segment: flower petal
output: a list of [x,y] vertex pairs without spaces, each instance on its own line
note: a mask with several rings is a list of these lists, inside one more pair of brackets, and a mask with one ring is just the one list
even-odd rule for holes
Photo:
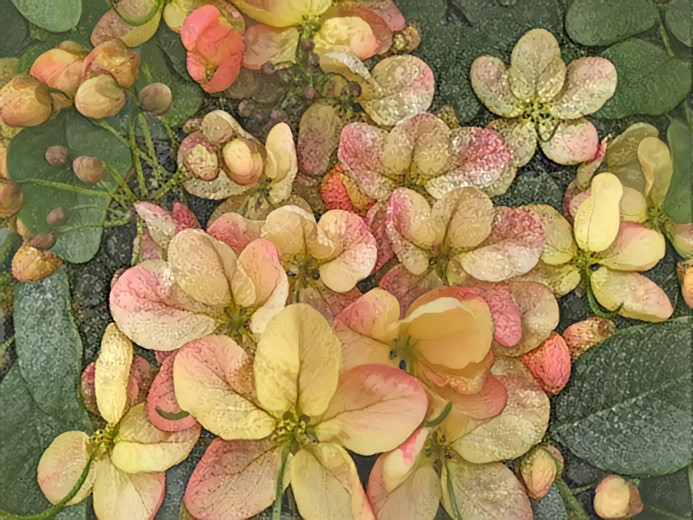
[[166,249],[171,238],[175,234],[177,223],[170,213],[157,205],[146,201],[136,201],[133,205],[139,216],[143,219],[151,237],[160,247]]
[[549,287],[557,297],[564,296],[576,288],[579,284],[581,280],[581,275],[579,270],[573,265],[569,263],[557,265],[550,265],[545,263],[540,260],[534,268],[524,275],[515,278],[515,280],[527,281],[540,283]]
[[428,290],[446,285],[434,271],[422,276],[411,274],[402,264],[398,264],[390,269],[380,280],[379,287],[389,292],[396,297],[400,304],[400,314],[403,316],[409,305],[417,298],[423,294]]
[[567,121],[560,121],[549,141],[539,141],[543,151],[549,159],[560,164],[568,165],[581,163],[591,159],[595,154],[599,145],[599,141],[597,131],[592,123],[583,118]]
[[658,231],[633,222],[622,222],[615,240],[609,247],[601,253],[599,263],[613,269],[621,271],[644,271],[653,267],[664,257],[666,250],[666,243],[663,235]]
[[332,52],[350,53],[361,60],[365,60],[375,55],[380,49],[381,43],[374,33],[373,27],[366,20],[355,13],[340,12],[329,12],[314,37],[315,47],[314,52],[320,56]]
[[553,35],[544,29],[533,29],[524,34],[517,43],[512,51],[509,75],[510,88],[516,97],[524,101],[528,100],[536,93],[542,101],[548,101],[554,98],[560,91],[564,84],[566,73],[566,67],[561,58],[561,53],[558,43]]
[[225,439],[254,439],[266,437],[274,430],[275,422],[266,412],[258,408],[252,401],[252,379],[248,357],[242,349],[232,340],[225,336],[209,336],[191,342],[178,352],[174,364],[174,382],[175,394],[181,408],[187,411],[207,429]]
[[654,322],[662,321],[672,316],[673,308],[665,292],[655,283],[639,273],[615,271],[603,266],[593,272],[591,278],[591,286],[595,296],[601,305],[610,310],[615,310],[622,304],[619,314],[625,317]]
[[507,282],[514,299],[517,303],[521,313],[522,331],[522,338],[515,346],[502,348],[500,352],[505,355],[518,356],[527,352],[539,346],[557,326],[559,321],[559,309],[558,304],[550,288],[544,284],[530,281],[523,281],[513,280]]
[[173,415],[179,414],[182,411],[176,398],[173,380],[173,368],[175,357],[175,352],[164,360],[159,371],[155,377],[147,396],[146,408],[150,422],[159,429],[168,432],[175,432],[184,430],[193,427],[196,422],[193,416],[188,415],[179,419],[169,419],[160,414],[158,410]]
[[305,18],[317,17],[326,11],[331,4],[331,0],[285,0],[279,1],[275,0],[271,1],[261,0],[234,0],[234,5],[251,18],[259,22],[276,27],[284,27],[296,25],[300,25]]
[[404,441],[423,420],[428,404],[428,400],[421,384],[403,371],[392,367],[372,364],[355,367],[341,375],[336,392],[315,430],[315,434],[321,442],[336,442],[351,450],[363,455],[368,455],[393,449]]
[[623,186],[623,194],[620,203],[620,212],[621,220],[640,223],[645,222],[648,218],[648,205],[647,201],[641,192],[627,186]]
[[613,96],[617,82],[617,74],[614,66],[608,59],[597,57],[582,57],[573,61],[567,66],[566,81],[560,96],[549,109],[552,114],[560,119],[576,119],[599,110],[607,100]]
[[395,181],[385,176],[386,170],[382,162],[382,157],[386,133],[382,130],[364,123],[355,122],[344,126],[340,136],[338,154],[340,163],[348,174],[354,178],[358,185],[368,196],[377,200],[386,200],[396,185]]
[[261,512],[272,504],[275,496],[278,475],[281,467],[282,447],[267,439],[259,440],[238,440],[226,441],[216,437],[211,443],[193,472],[188,482],[184,499],[187,510],[198,520],[221,520],[249,518]]
[[536,380],[548,396],[553,396],[557,394],[564,388],[568,381],[571,373],[571,362],[570,351],[564,339],[557,332],[552,332],[547,340],[534,350],[522,356],[521,361],[530,371]]
[[453,250],[473,248],[479,245],[491,234],[493,221],[495,214],[492,203],[488,196],[475,188],[467,187],[451,191],[433,205],[433,217],[439,217],[446,229],[444,244]]
[[645,192],[646,181],[642,171],[637,152],[640,143],[647,137],[657,137],[659,132],[654,126],[646,123],[635,123],[618,136],[608,145],[605,155],[605,161],[608,166],[608,171],[616,175],[625,187],[633,188],[641,193]]
[[119,330],[115,324],[109,324],[103,336],[100,352],[95,364],[95,393],[97,406],[103,418],[109,423],[114,424],[118,422],[125,411],[127,403],[127,388],[133,354],[133,347],[131,341]]
[[646,180],[645,193],[656,207],[660,207],[664,201],[666,195],[668,191],[673,173],[673,163],[671,154],[667,145],[662,141],[655,137],[645,137],[640,143],[637,150],[638,159],[642,168],[642,173]]
[[564,264],[570,261],[577,252],[577,248],[573,238],[573,234],[572,227],[564,217],[552,207],[544,204],[530,204],[522,207],[533,212],[533,215],[540,220],[546,237],[546,241],[544,245],[544,249],[541,257],[541,261],[549,265],[557,265]]
[[296,49],[299,37],[296,27],[276,28],[261,24],[256,24],[247,28],[244,34],[245,51],[243,55],[243,67],[252,70],[258,70],[266,63],[276,64],[282,62],[294,62]]
[[581,203],[575,215],[574,228],[575,238],[579,247],[584,250],[595,252],[599,252],[608,248],[617,236],[620,224],[620,202],[623,191],[620,181],[612,174],[606,173],[596,175],[592,180],[590,196]]
[[165,494],[165,473],[140,473],[134,474],[126,473],[120,470],[106,459],[96,462],[96,475],[93,488],[93,505],[96,516],[101,520],[131,520],[136,518],[147,519],[153,518],[160,507]]
[[298,163],[302,171],[310,175],[317,176],[327,172],[332,154],[337,148],[341,131],[344,123],[339,116],[339,107],[326,101],[317,100],[303,114],[300,121],[297,145]]
[[273,211],[269,214],[262,227],[262,237],[272,242],[277,248],[282,257],[297,255],[305,252],[309,244],[315,244],[317,249],[321,245],[329,252],[332,247],[318,231],[318,226],[312,213],[296,206],[283,206]]
[[[38,484],[45,496],[52,504],[56,504],[66,497],[75,485],[83,471],[89,458],[89,454],[87,450],[88,435],[82,432],[68,431],[56,437],[42,455],[38,463],[37,476]],[[95,474],[94,470],[91,466],[87,478],[78,492],[66,505],[71,505],[82,501],[91,493]]]
[[472,63],[470,77],[472,88],[484,105],[492,112],[505,118],[518,117],[521,113],[521,103],[511,91],[509,83],[509,69],[500,59],[490,56],[481,56]]
[[248,219],[235,212],[224,213],[209,224],[208,231],[209,235],[226,244],[233,249],[238,256],[250,242],[261,237],[261,233],[262,221]]
[[264,174],[270,181],[270,189],[269,198],[272,203],[279,204],[289,198],[294,180],[298,171],[296,148],[291,128],[285,123],[281,122],[273,126],[268,134],[265,145],[267,156],[265,162]]
[[337,337],[320,313],[306,304],[294,304],[287,307],[271,319],[260,338],[255,355],[254,370],[258,399],[264,408],[273,413],[280,414],[295,407],[301,413],[312,417],[322,414],[328,406],[337,386],[341,353],[341,346]]
[[496,132],[501,136],[507,147],[510,154],[508,164],[517,168],[526,165],[533,156],[536,150],[537,140],[537,134],[534,125],[531,121],[523,119],[497,119],[490,122],[487,126],[487,128]]

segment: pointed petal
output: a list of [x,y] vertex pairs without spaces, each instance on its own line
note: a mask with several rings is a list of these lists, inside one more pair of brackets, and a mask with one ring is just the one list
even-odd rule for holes
[[575,215],[574,229],[576,242],[581,249],[594,252],[604,251],[612,243],[617,236],[620,224],[620,201],[623,191],[620,181],[613,175],[609,173],[602,173],[593,178],[591,186],[591,195],[579,206]]
[[153,518],[160,507],[165,494],[165,473],[145,473],[129,474],[120,470],[106,459],[97,462],[95,479],[93,489],[93,505],[96,516],[101,520],[118,520],[149,519]]
[[599,141],[597,131],[592,123],[583,118],[573,120],[560,122],[554,132],[552,137],[547,141],[539,141],[543,151],[549,159],[560,164],[568,165],[581,163],[591,159],[595,154],[599,145]]
[[[55,438],[42,455],[39,461],[37,471],[37,479],[39,487],[49,501],[53,504],[57,504],[72,490],[82,473],[90,456],[87,450],[88,435],[82,432],[68,431]],[[78,492],[66,505],[71,505],[82,501],[91,493],[95,474],[94,469],[92,465],[85,481]]]
[[149,421],[159,429],[168,432],[175,432],[184,430],[193,427],[196,422],[192,414],[179,419],[169,419],[160,414],[157,408],[163,412],[174,415],[178,414],[182,411],[175,396],[173,377],[173,369],[175,357],[175,353],[166,358],[163,362],[159,371],[154,379],[148,394],[146,407],[148,415]]
[[524,34],[514,47],[511,57],[511,65],[509,73],[510,87],[515,96],[521,100],[528,100],[536,93],[542,101],[549,101],[559,93],[564,84],[566,73],[566,66],[562,60],[558,43],[552,34],[543,29],[533,29]]
[[658,231],[633,222],[622,222],[615,240],[606,250],[601,253],[599,263],[612,269],[623,271],[644,271],[653,267],[664,257],[666,250],[666,243],[663,235]]
[[505,118],[511,118],[519,116],[521,112],[520,102],[510,90],[509,79],[509,71],[507,67],[500,59],[489,56],[481,56],[472,63],[470,74],[471,85],[475,93],[486,107],[494,113]]
[[559,119],[576,119],[582,116],[595,112],[601,108],[605,102],[613,96],[617,82],[617,74],[614,66],[608,59],[596,57],[582,57],[571,62],[567,67],[566,80],[562,92],[550,109],[551,113]]
[[97,406],[103,418],[109,423],[115,424],[119,421],[125,410],[127,403],[127,389],[133,353],[133,346],[129,339],[119,330],[115,324],[109,324],[102,339],[101,349],[95,364],[95,393]]

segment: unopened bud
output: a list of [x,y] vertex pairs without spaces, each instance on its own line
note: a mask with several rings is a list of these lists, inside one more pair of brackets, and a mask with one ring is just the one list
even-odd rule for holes
[[300,49],[305,52],[312,52],[315,47],[315,43],[313,39],[314,38],[306,38],[300,41]]
[[546,444],[541,444],[536,447],[523,458],[520,465],[520,475],[530,497],[536,499],[540,499],[546,495],[554,480],[562,474],[564,460],[559,450],[553,446]]
[[75,107],[84,116],[98,119],[116,115],[125,104],[126,101],[124,92],[114,77],[109,74],[100,74],[89,78],[82,82],[77,91],[75,98]]
[[607,520],[622,520],[629,519],[641,512],[643,508],[638,489],[635,485],[628,483],[621,477],[617,475],[610,475],[603,479],[597,486],[594,501],[594,507],[595,511],[600,518]]
[[681,286],[681,290],[684,300],[689,307],[693,309],[693,260],[691,259],[677,263],[677,274]]
[[17,213],[22,208],[23,196],[18,185],[9,179],[0,179],[0,218],[8,218]]
[[313,101],[317,98],[318,94],[317,90],[312,86],[306,86],[304,90],[304,95],[307,100],[312,102]]
[[65,146],[55,145],[48,148],[45,153],[45,159],[50,165],[56,168],[65,169],[71,166],[72,160],[71,155],[69,151]]
[[360,84],[359,83],[355,81],[351,81],[349,84],[349,92],[351,96],[352,97],[356,98],[360,96],[362,92],[362,88]]
[[214,180],[219,174],[219,160],[217,152],[214,146],[206,139],[202,133],[198,131],[186,136],[182,141],[178,151],[178,164],[190,177],[208,181]]
[[88,184],[95,184],[104,178],[105,165],[99,158],[90,156],[78,156],[73,162],[72,167],[74,172],[79,179]]
[[64,92],[66,96],[57,93],[54,98],[61,105],[67,106],[71,104],[71,100],[74,96],[79,86],[81,80],[83,60],[85,53],[83,48],[74,42],[65,41],[59,48],[50,49],[39,56],[34,62],[29,72],[35,78],[45,83],[50,87]]
[[281,109],[276,108],[271,111],[270,118],[273,122],[286,122],[288,119],[288,114],[282,109]]
[[309,65],[313,67],[317,67],[319,65],[320,61],[319,55],[313,52],[311,52],[308,57],[308,61]]
[[65,224],[69,221],[69,212],[61,207],[57,207],[47,214],[46,220],[47,224],[52,228],[59,227]]
[[236,138],[224,146],[222,153],[224,164],[224,168],[229,178],[240,185],[249,185],[257,182],[260,178],[263,172],[264,163],[257,144],[250,139],[240,138]]
[[255,102],[251,99],[243,99],[238,106],[238,112],[239,116],[244,117],[250,117],[252,114],[255,107]]
[[162,83],[151,83],[143,88],[139,93],[139,107],[154,116],[161,116],[169,111],[173,103],[171,90],[168,86]]
[[265,62],[261,67],[260,69],[261,73],[265,75],[269,75],[273,74],[276,70],[276,68],[273,64],[269,62]]
[[393,39],[393,48],[402,53],[411,53],[418,47],[421,41],[421,37],[419,31],[414,27],[410,25],[395,35]]
[[124,88],[128,88],[133,85],[138,73],[140,62],[140,58],[139,54],[131,50],[120,39],[112,39],[95,46],[84,59],[82,71],[82,76],[85,78],[96,73],[108,73],[114,77],[120,87]]
[[238,122],[228,113],[222,110],[214,110],[204,116],[200,124],[200,130],[204,138],[211,144],[216,145],[224,143],[228,141],[237,133],[242,133],[242,128]]
[[611,321],[607,319],[595,316],[568,326],[564,331],[562,335],[569,349],[571,355],[571,359],[574,361],[583,353],[592,346],[602,341],[615,334],[616,330],[615,324]]
[[14,77],[0,89],[0,119],[7,125],[13,127],[27,127],[40,125],[47,120],[52,111],[53,104],[47,85],[28,75],[19,75]]
[[49,251],[37,249],[26,241],[17,251],[14,256],[12,262],[12,273],[15,278],[21,282],[36,281],[47,277],[54,273],[62,263],[59,257]]
[[41,250],[48,250],[55,245],[56,240],[52,232],[48,232],[46,233],[41,233],[37,235],[30,241],[30,245],[35,248]]

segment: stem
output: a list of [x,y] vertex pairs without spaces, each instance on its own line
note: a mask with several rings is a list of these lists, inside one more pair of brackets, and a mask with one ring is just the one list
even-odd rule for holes
[[423,427],[433,427],[437,426],[443,422],[450,412],[452,408],[452,402],[449,400],[445,407],[438,417],[429,421],[424,421],[422,424]]
[[128,123],[128,138],[132,159],[137,175],[140,193],[144,198],[148,198],[149,194],[146,186],[146,182],[141,162],[141,152],[137,146],[135,139],[135,112],[134,112]]
[[0,519],[5,520],[44,520],[60,512],[66,506],[68,502],[74,498],[79,491],[86,480],[89,472],[90,466],[96,455],[96,450],[90,456],[78,480],[70,491],[61,501],[49,508],[36,515],[20,516],[11,514],[4,511],[0,510]]
[[667,31],[662,20],[661,13],[658,18],[658,22],[660,33],[665,47],[669,56],[673,57],[674,53],[671,46],[671,42]]
[[279,474],[277,480],[277,484],[274,503],[272,513],[272,520],[280,520],[281,516],[281,506],[284,487],[284,474],[289,453],[290,453],[290,443],[287,443],[282,453],[281,464]]
[[163,125],[171,142],[172,146],[172,148],[178,148],[180,144],[178,137],[174,131],[169,124],[168,124],[162,120],[160,121]]
[[121,188],[125,193],[130,200],[135,201],[137,200],[137,196],[132,191],[127,184],[124,179],[114,168],[107,164],[106,165],[110,175],[115,178]]
[[[142,129],[149,155],[156,158],[156,154],[150,130],[147,123],[145,115],[141,111],[138,115],[139,124]],[[157,159],[153,167],[155,178],[155,185],[157,188],[164,174]]]
[[12,335],[12,336],[1,343],[0,344],[0,356],[3,356],[7,350],[15,340],[15,335]]
[[445,469],[446,475],[446,483],[448,495],[451,507],[455,520],[463,520],[458,508],[456,501],[452,479],[447,463],[447,459],[444,455],[443,460],[443,464]]
[[557,478],[554,483],[566,506],[574,516],[575,520],[590,520],[590,518],[571,491],[565,482],[561,478]]
[[65,183],[41,179],[28,179],[21,181],[14,181],[20,184],[26,184],[24,183],[32,184],[54,188],[86,195],[102,197],[109,199],[112,197],[108,193],[101,191],[75,186]]

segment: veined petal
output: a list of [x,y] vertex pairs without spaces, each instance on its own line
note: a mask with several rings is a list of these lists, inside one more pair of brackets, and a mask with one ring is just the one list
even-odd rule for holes
[[315,176],[322,175],[327,171],[332,153],[337,149],[342,128],[344,123],[339,116],[339,107],[328,102],[318,100],[305,111],[300,121],[297,145],[298,162],[302,171]]
[[253,387],[249,360],[245,352],[232,340],[225,336],[209,336],[191,342],[178,352],[174,364],[174,382],[175,394],[181,408],[191,414],[206,428],[225,439],[257,439],[265,437],[274,431],[275,423],[273,418],[254,404],[252,397]]
[[432,209],[432,220],[442,220],[446,230],[444,244],[453,250],[473,248],[483,242],[490,234],[492,230],[492,224],[495,214],[490,198],[478,189],[470,187],[458,189],[448,193],[441,199],[435,202]]
[[[241,440],[225,441],[220,438],[215,438],[208,447],[189,479],[184,498],[186,508],[197,520],[239,520],[249,518],[261,512],[272,504],[276,492],[277,480],[281,466],[282,447],[267,439],[257,440]],[[289,459],[284,483],[288,485]]]
[[331,0],[234,0],[234,5],[250,17],[259,22],[276,27],[286,27],[296,25],[300,25],[304,18],[316,17],[325,12],[331,6]]
[[384,143],[386,132],[376,127],[363,123],[354,122],[347,125],[342,129],[339,141],[338,155],[340,163],[348,174],[355,180],[358,185],[368,196],[377,200],[386,200],[396,186],[396,182],[386,176],[387,171],[382,162]]
[[599,145],[597,130],[592,123],[583,118],[573,120],[560,121],[549,141],[539,141],[543,151],[549,159],[560,164],[569,165],[584,162],[594,157]]
[[623,271],[645,271],[655,266],[665,255],[666,247],[664,236],[658,231],[633,222],[622,222],[614,242],[605,250],[601,253],[599,263],[612,269]]
[[646,137],[657,137],[659,132],[654,126],[646,123],[635,123],[629,127],[622,133],[614,138],[608,145],[605,155],[605,161],[608,166],[608,170],[619,178],[623,185],[644,193],[646,182],[638,157],[637,151],[640,143]]
[[[57,504],[72,490],[82,473],[90,456],[87,450],[88,435],[82,432],[68,431],[55,438],[42,455],[37,467],[37,479],[39,487],[49,501],[53,504]],[[95,475],[94,467],[90,466],[90,470],[85,481],[78,492],[66,505],[78,504],[91,493]]]
[[557,301],[549,287],[541,283],[530,281],[524,281],[512,280],[507,283],[514,299],[517,303],[521,313],[522,337],[516,345],[504,348],[500,351],[505,355],[519,356],[539,346],[557,326],[559,321],[559,309]]
[[625,317],[654,322],[662,321],[670,317],[673,312],[673,308],[665,292],[655,283],[641,274],[633,272],[623,272],[612,270],[607,267],[603,266],[593,272],[591,278],[591,286],[595,296],[601,305],[610,310],[615,310],[622,304],[619,314]]
[[512,51],[509,78],[510,87],[515,96],[521,100],[529,100],[535,93],[544,101],[548,101],[554,98],[560,91],[564,84],[566,73],[566,66],[562,60],[559,46],[553,35],[544,29],[533,29],[524,34],[517,43]]
[[497,119],[490,122],[487,126],[487,128],[497,132],[503,139],[510,153],[508,164],[517,168],[521,167],[527,164],[533,156],[536,150],[537,142],[537,135],[534,124],[529,120],[519,119]]
[[109,324],[103,336],[100,353],[95,363],[95,393],[97,406],[102,417],[109,423],[114,424],[118,422],[125,411],[127,403],[127,389],[133,354],[133,347],[131,341],[119,330],[115,324]]
[[546,239],[543,252],[541,257],[541,261],[549,265],[560,265],[569,262],[577,252],[577,248],[573,236],[572,228],[566,219],[557,211],[553,207],[542,204],[531,204],[522,207],[533,212],[534,216],[540,219]]
[[197,423],[191,414],[179,419],[170,419],[166,418],[159,413],[157,409],[168,414],[178,414],[182,411],[176,398],[173,379],[173,367],[176,353],[174,352],[163,361],[160,369],[155,378],[147,395],[146,409],[148,414],[149,421],[159,429],[168,432],[175,432],[184,430],[192,427]]
[[238,256],[248,244],[261,236],[262,221],[248,219],[235,212],[224,213],[213,221],[209,226],[207,231],[209,235],[226,244],[233,249]]
[[505,118],[514,118],[521,114],[520,100],[512,93],[509,83],[509,71],[507,67],[500,59],[490,56],[481,56],[472,63],[470,74],[471,85],[476,94],[485,106],[492,112]]
[[616,88],[617,80],[617,74],[614,66],[608,59],[597,57],[582,57],[571,62],[567,67],[565,84],[560,95],[549,110],[555,116],[560,119],[576,119],[599,110],[607,100],[611,98]]
[[341,346],[337,337],[321,314],[307,304],[293,304],[284,309],[270,320],[261,336],[255,355],[254,370],[258,399],[264,408],[273,413],[280,414],[295,407],[297,413],[312,417],[322,414],[328,406],[337,386],[341,357]]
[[294,62],[296,49],[299,38],[298,30],[294,27],[277,28],[262,24],[256,24],[247,28],[244,36],[245,50],[243,54],[243,67],[252,70],[259,70],[264,63]]
[[316,435],[321,442],[335,442],[359,454],[368,455],[393,449],[404,441],[423,420],[428,404],[428,400],[421,384],[415,379],[399,369],[382,365],[363,365],[351,369],[341,375],[337,389],[324,414],[315,429]]
[[138,473],[134,474],[126,473],[120,470],[107,459],[96,462],[96,474],[93,489],[93,505],[96,516],[101,520],[118,520],[149,519],[153,518],[160,507],[165,494],[165,473]]
[[644,194],[648,197],[656,207],[660,207],[664,201],[666,195],[668,191],[673,173],[673,163],[671,154],[667,145],[662,141],[655,137],[645,137],[640,143],[637,150],[637,154],[646,182]]
[[304,254],[310,245],[313,245],[314,249],[321,252],[326,251],[331,252],[332,246],[319,231],[313,214],[297,206],[283,206],[273,211],[269,214],[262,227],[262,237],[273,243],[277,248],[282,257]]
[[602,251],[611,245],[618,233],[620,222],[620,202],[623,191],[621,183],[613,174],[603,173],[596,176],[592,179],[590,196],[579,206],[575,215],[574,228],[575,238],[579,247],[584,250],[595,252]]

